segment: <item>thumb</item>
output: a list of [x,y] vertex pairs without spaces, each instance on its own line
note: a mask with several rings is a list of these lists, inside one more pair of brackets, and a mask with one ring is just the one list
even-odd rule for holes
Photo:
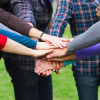
[[60,39],[64,42],[69,42],[70,40],[71,39],[62,38]]
[[51,54],[49,54],[48,53],[47,58],[51,58],[55,56],[52,52]]
[[51,50],[43,50],[43,53],[46,54],[47,54],[53,51],[53,49],[49,49]]

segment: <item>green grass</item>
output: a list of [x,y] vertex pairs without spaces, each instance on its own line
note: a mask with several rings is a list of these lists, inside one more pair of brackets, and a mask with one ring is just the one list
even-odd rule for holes
[[10,80],[11,80],[9,76],[6,71],[6,69],[5,69],[3,60],[1,60],[0,63],[0,100],[14,100],[13,88]]

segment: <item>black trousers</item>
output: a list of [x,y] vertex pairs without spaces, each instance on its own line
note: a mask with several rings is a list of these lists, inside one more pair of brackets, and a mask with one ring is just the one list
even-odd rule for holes
[[14,63],[14,62],[7,60],[5,60],[5,62],[6,68],[12,80],[13,85],[14,89],[15,96],[15,100],[53,100],[52,91],[52,81],[51,76],[48,77],[38,76],[36,73],[23,70],[18,67],[17,64]]

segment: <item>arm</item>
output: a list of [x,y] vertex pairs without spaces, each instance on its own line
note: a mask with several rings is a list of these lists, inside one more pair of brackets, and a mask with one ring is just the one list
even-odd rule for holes
[[36,29],[37,28],[32,28],[32,26],[28,24],[24,21],[21,19],[20,19],[17,17],[10,13],[5,11],[4,9],[0,8],[0,23],[1,23],[13,30],[14,30],[22,34],[27,36],[31,36],[35,37],[40,38],[40,36],[42,32]]
[[4,35],[13,40],[18,42],[19,43],[20,43],[27,47],[34,49],[36,48],[37,42],[33,40],[26,36],[22,35],[20,35],[10,32],[0,29],[0,34],[3,35]]
[[4,35],[13,40],[25,46],[33,49],[44,50],[55,48],[54,46],[50,46],[48,43],[44,42],[36,42],[36,41],[29,38],[23,35],[20,35],[13,33],[0,29],[0,34],[3,35]]
[[[31,26],[22,20],[8,12],[7,13],[4,9],[0,8],[0,22],[6,26],[12,29],[13,30],[14,30],[24,35],[35,37],[43,40],[44,41],[48,41],[52,43],[53,45],[58,46],[60,45],[61,47],[61,45],[64,46],[65,46],[63,42],[62,44],[62,41],[63,39],[56,38],[49,35],[45,34],[41,37],[40,37],[42,33],[43,32],[36,29],[37,28],[32,28],[32,26]],[[13,5],[13,2],[17,1],[15,0],[10,1],[12,2]]]
[[52,51],[53,50],[33,50],[26,47],[6,37],[7,36],[0,35],[0,50],[6,52],[18,54],[25,55],[29,56],[36,57],[42,56]]
[[80,35],[70,42],[68,44],[68,50],[71,52],[79,50],[93,45],[100,42],[100,21],[90,27],[87,31]]
[[32,23],[35,28],[36,26],[36,24],[33,11],[32,4],[32,0],[11,0],[10,2],[12,9],[14,13],[14,15],[15,15],[20,18],[27,22],[28,24],[28,22]]
[[[95,45],[81,50],[75,51],[75,53],[72,53],[62,57],[58,58],[52,58],[48,60],[61,61],[65,61],[65,65],[71,64],[74,60],[78,60],[85,59],[89,57],[94,56],[100,54],[100,43],[99,43]],[[63,52],[63,51],[62,50],[62,52]]]
[[7,13],[4,9],[0,8],[0,23],[1,23],[10,28],[16,31],[25,35],[29,36],[29,31],[30,31],[32,27],[25,22],[20,19],[17,17],[8,12]]
[[55,16],[53,21],[53,25],[51,29],[50,30],[50,34],[54,36],[57,36],[62,37],[64,30],[69,20],[70,17],[71,19],[71,17],[73,6],[72,0],[58,0],[58,2],[55,15],[53,16]]
[[95,45],[81,50],[75,51],[76,57],[77,55],[77,60],[85,59],[89,57],[94,56],[100,54],[100,43],[99,43]]
[[6,52],[18,54],[25,55],[29,56],[36,57],[42,56],[52,51],[53,50],[33,50],[26,47],[6,37],[7,36],[0,35],[0,50]]

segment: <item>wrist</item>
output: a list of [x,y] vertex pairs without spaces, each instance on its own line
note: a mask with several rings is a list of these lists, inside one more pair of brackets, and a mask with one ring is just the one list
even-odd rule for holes
[[39,50],[40,44],[40,42],[37,42],[36,49]]
[[66,54],[70,52],[69,51],[67,47],[66,46],[65,51]]
[[42,38],[45,33],[43,31],[40,36],[40,39],[42,39]]
[[77,58],[75,53],[71,53],[70,55],[69,53],[68,60],[76,60]]
[[39,38],[39,40],[42,33],[42,31],[40,31],[35,28],[31,28],[29,32],[29,36],[32,37]]
[[43,32],[42,34],[41,32],[40,38],[41,40],[45,40],[45,39],[47,36],[47,34]]
[[35,57],[35,52],[36,54],[35,50],[31,50],[30,52],[30,56],[33,57]]
[[37,50],[34,50],[31,52],[32,56],[33,57],[37,58]]

